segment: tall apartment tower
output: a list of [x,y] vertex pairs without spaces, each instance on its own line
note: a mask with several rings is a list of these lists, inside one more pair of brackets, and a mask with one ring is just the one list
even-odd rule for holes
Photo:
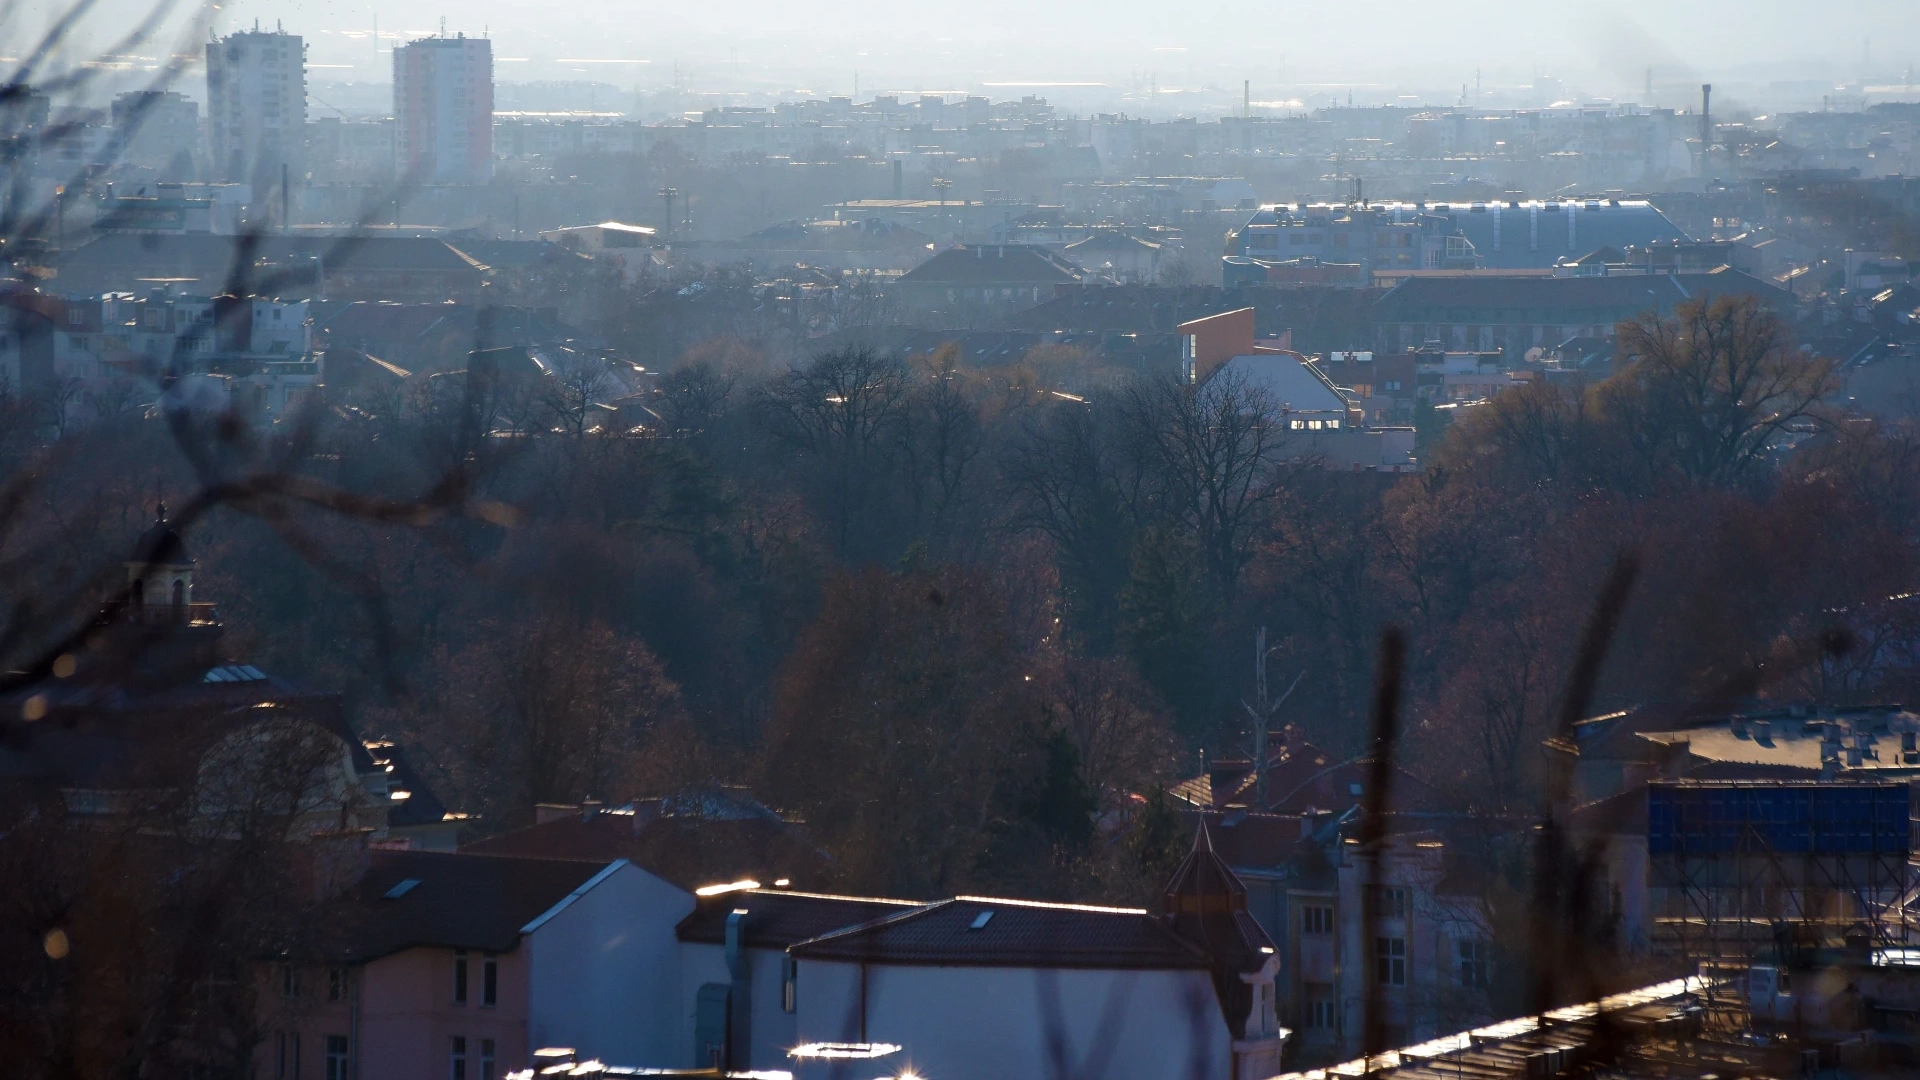
[[255,28],[211,42],[206,47],[209,135],[213,174],[220,180],[251,183],[258,198],[280,185],[283,169],[293,177],[304,175],[306,108],[305,51],[301,36]]
[[490,41],[459,36],[422,38],[393,49],[396,171],[403,180],[424,183],[484,183],[492,176],[493,69]]

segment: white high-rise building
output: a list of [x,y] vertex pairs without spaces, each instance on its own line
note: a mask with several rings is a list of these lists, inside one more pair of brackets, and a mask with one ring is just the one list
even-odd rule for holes
[[490,41],[459,36],[423,38],[393,49],[396,171],[403,180],[424,183],[484,183],[492,177],[493,68]]
[[207,45],[208,118],[213,172],[217,179],[250,183],[259,195],[279,186],[283,165],[294,178],[304,174],[306,109],[305,52],[301,36],[258,29],[231,34]]

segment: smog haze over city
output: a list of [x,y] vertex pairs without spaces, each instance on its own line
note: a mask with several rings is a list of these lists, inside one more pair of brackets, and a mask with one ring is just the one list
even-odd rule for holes
[[1901,1080],[1920,1073],[1920,55],[1914,0],[1628,0],[1608,5],[1040,0],[642,3],[0,0],[0,1077],[39,1080]]
[[[986,1],[947,7],[858,0],[805,5],[759,0],[720,4],[628,4],[605,0],[551,7],[485,0],[456,5],[238,2],[222,5],[209,21],[221,33],[262,22],[305,34],[313,85],[389,83],[392,44],[441,31],[494,38],[501,82],[601,82],[627,96],[599,106],[646,113],[630,94],[680,87],[703,101],[766,105],[786,97],[951,91],[995,95],[1042,92],[1065,107],[1157,117],[1196,116],[1240,107],[1244,82],[1261,113],[1345,102],[1350,92],[1355,104],[1530,106],[1617,100],[1673,106],[1691,103],[1701,82],[1720,83],[1733,106],[1764,110],[1807,106],[1844,84],[1907,85],[1920,48],[1901,29],[1912,14],[1903,0],[1852,0],[1815,6],[1784,0],[1705,0],[1668,4],[1639,0],[1593,8],[1499,0],[1452,8],[1395,0],[1356,9],[1326,3],[1227,2],[1194,9],[1139,0]],[[144,9],[137,0],[96,4],[79,41],[96,45]],[[29,27],[37,10],[52,18],[51,6],[36,2],[23,9]],[[362,98],[343,88],[346,111],[358,111]]]

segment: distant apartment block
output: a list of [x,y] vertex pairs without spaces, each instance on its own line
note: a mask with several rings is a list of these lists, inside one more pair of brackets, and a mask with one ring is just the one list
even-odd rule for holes
[[493,62],[490,41],[459,36],[418,39],[393,50],[396,166],[401,178],[420,183],[485,183],[492,175]]
[[279,184],[283,167],[296,175],[303,174],[306,124],[305,46],[301,37],[277,31],[252,30],[234,34],[206,45],[209,129],[215,179],[253,184],[257,194]]

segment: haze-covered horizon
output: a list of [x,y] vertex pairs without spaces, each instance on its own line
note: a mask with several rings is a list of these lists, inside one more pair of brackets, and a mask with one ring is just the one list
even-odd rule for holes
[[[190,57],[206,33],[278,25],[309,43],[309,84],[354,102],[315,103],[313,115],[365,111],[387,81],[393,43],[441,32],[489,36],[495,43],[496,83],[596,82],[629,94],[674,94],[680,104],[946,91],[1012,98],[1036,93],[1071,111],[1122,110],[1145,116],[1212,115],[1240,109],[1244,92],[1260,113],[1337,104],[1526,107],[1565,102],[1617,101],[1683,108],[1696,104],[1700,82],[1712,82],[1722,110],[1815,108],[1838,87],[1880,87],[1877,99],[1906,97],[1916,53],[1862,28],[1896,28],[1907,5],[1888,0],[1847,0],[1814,8],[1781,0],[1718,0],[1676,6],[1635,0],[1604,12],[1503,0],[1447,10],[1396,0],[1370,7],[1363,19],[1338,6],[1231,2],[1195,9],[1136,1],[1053,0],[1043,5],[984,0],[963,9],[936,9],[862,0],[808,7],[760,0],[643,9],[597,0],[556,7],[477,0],[460,6],[407,0],[379,4],[240,0],[217,9],[176,11],[165,39]],[[111,50],[110,40],[152,7],[143,0],[106,0],[90,13],[68,52],[69,63]],[[17,54],[62,9],[35,3],[9,25],[7,51]],[[157,43],[134,54],[118,83],[134,85],[165,55]],[[173,87],[203,98],[200,65],[191,61]],[[630,98],[608,104],[609,111],[645,112]]]

